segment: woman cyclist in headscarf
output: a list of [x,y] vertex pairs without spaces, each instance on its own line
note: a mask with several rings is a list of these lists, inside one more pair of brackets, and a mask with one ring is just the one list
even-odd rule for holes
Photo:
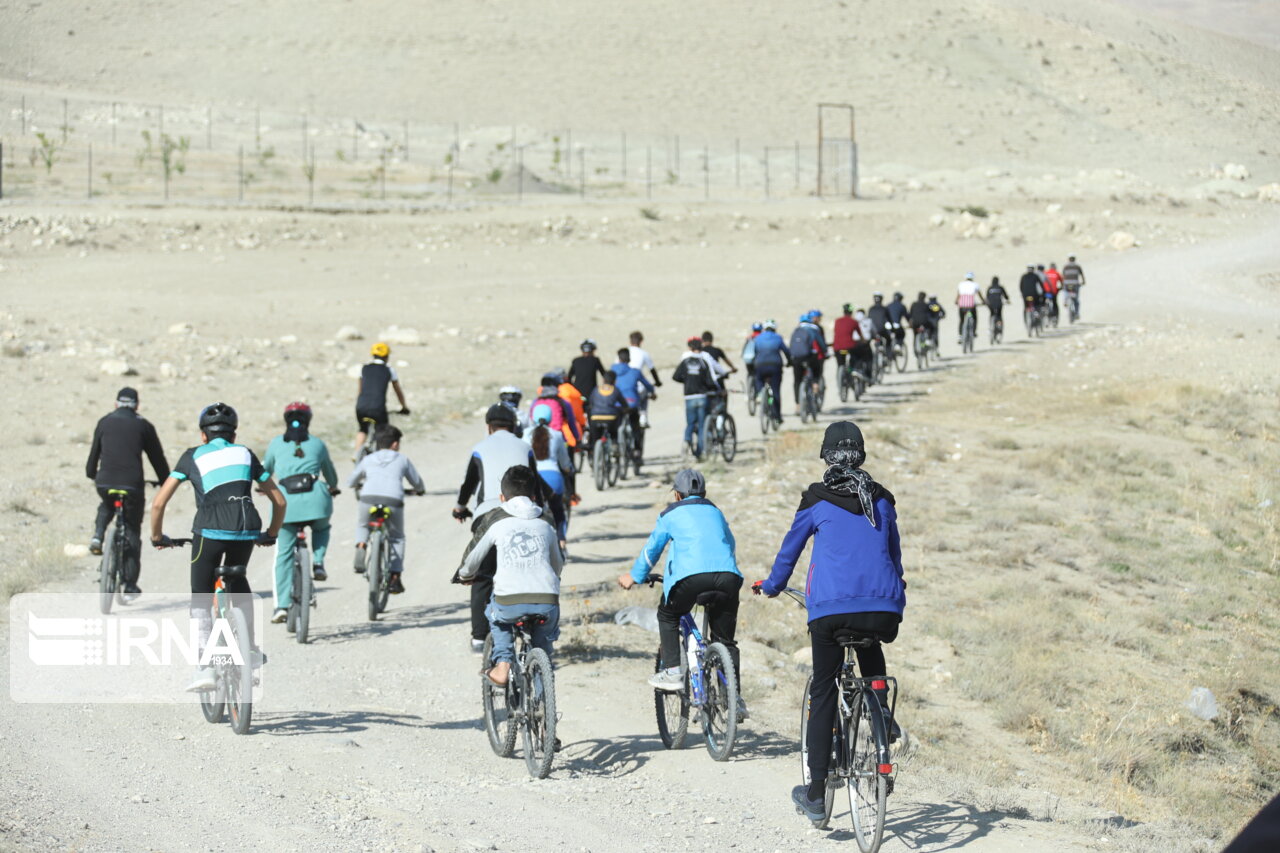
[[338,477],[325,443],[308,433],[313,411],[306,403],[292,402],[284,410],[285,432],[271,440],[263,460],[263,467],[277,479],[286,499],[286,517],[278,537],[274,578],[274,610],[272,622],[285,622],[292,599],[292,573],[293,551],[299,532],[308,524],[311,528],[311,545],[313,556],[313,578],[319,582],[327,579],[324,562],[330,535],[330,519],[333,509],[332,496],[338,494]]
[[[845,656],[835,634],[850,631],[880,641],[869,647],[856,649],[858,671],[862,679],[886,675],[885,657],[879,643],[894,642],[905,605],[905,590],[894,496],[860,467],[866,458],[862,433],[853,422],[837,422],[827,427],[820,456],[828,466],[820,483],[814,483],[804,492],[791,527],[779,549],[770,576],[755,587],[772,598],[784,590],[796,563],[811,536],[814,540],[805,588],[813,662],[808,742],[817,745],[830,738],[835,718],[837,692],[836,677]],[[793,790],[793,801],[809,819],[821,819],[824,812],[824,793],[831,751],[811,748],[808,755],[811,784]],[[900,735],[895,721],[890,734],[891,741]],[[887,707],[887,689],[876,692]]]

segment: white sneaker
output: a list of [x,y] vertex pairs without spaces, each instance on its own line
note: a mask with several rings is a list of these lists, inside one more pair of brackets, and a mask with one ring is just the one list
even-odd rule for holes
[[648,682],[654,689],[664,692],[680,692],[684,686],[684,680],[680,667],[661,670],[649,678]]
[[272,623],[283,623],[287,620],[288,613],[285,608],[278,608],[274,610],[271,620]]
[[191,683],[185,688],[187,692],[204,692],[214,690],[216,686],[215,671],[213,667],[198,667]]

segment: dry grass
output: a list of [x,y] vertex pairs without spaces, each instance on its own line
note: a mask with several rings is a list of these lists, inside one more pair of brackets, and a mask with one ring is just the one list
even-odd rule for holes
[[42,537],[38,544],[17,559],[0,566],[0,601],[7,601],[15,595],[36,590],[40,586],[59,579],[71,573],[76,567],[75,561],[63,554],[61,546],[55,545],[51,537]]

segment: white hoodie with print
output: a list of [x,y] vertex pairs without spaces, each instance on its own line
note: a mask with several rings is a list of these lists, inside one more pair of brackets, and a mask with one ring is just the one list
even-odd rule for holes
[[508,516],[493,523],[467,555],[458,573],[459,579],[466,580],[475,577],[482,561],[491,548],[496,549],[497,563],[494,581],[494,601],[500,605],[525,604],[558,604],[558,595],[563,562],[555,530],[549,520],[543,517],[543,510],[529,498],[521,496],[505,501],[500,507]]

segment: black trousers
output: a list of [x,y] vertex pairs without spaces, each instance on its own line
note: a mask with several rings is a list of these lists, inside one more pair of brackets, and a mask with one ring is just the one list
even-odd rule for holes
[[823,361],[814,355],[797,358],[793,355],[792,361],[794,385],[794,394],[796,406],[800,404],[802,384],[806,366],[810,368],[813,374],[813,381],[817,382],[822,378],[823,366]]
[[[190,573],[192,600],[191,605],[192,611],[208,610],[211,606],[216,578],[215,569],[220,566],[247,565],[255,545],[254,541],[209,539],[196,535],[193,540]],[[248,596],[253,593],[246,577],[226,579],[225,588],[227,592]],[[255,631],[252,607],[239,607],[244,614],[252,643]]]
[[[830,759],[830,749],[817,746],[829,742],[835,723],[837,692],[837,674],[844,661],[844,650],[835,640],[835,633],[840,629],[851,630],[874,637],[883,643],[892,643],[896,638],[901,617],[892,612],[867,612],[863,613],[837,614],[818,618],[809,623],[812,651],[813,679],[811,684],[807,741],[809,745],[808,763],[812,781],[817,782],[827,778]],[[864,678],[886,675],[885,657],[879,644],[866,648],[855,649],[859,676]]]
[[699,594],[710,591],[720,591],[728,594],[727,600],[718,606],[707,608],[709,635],[703,639],[708,643],[719,642],[727,647],[741,685],[740,655],[735,639],[740,587],[743,582],[742,576],[731,572],[702,572],[677,581],[657,609],[662,665],[667,668],[679,666],[681,658],[679,623],[682,616],[692,610]]
[[497,552],[492,547],[482,560],[474,580],[470,587],[471,627],[472,639],[484,641],[490,632],[489,622],[484,612],[492,597],[497,563]]
[[123,523],[126,541],[123,570],[126,583],[135,584],[140,576],[140,554],[141,530],[144,508],[144,498],[142,489],[133,487],[111,486],[98,486],[97,491],[100,497],[95,524],[95,538],[103,542],[104,549],[109,548],[111,543],[106,541],[106,532],[116,513],[114,504],[116,497],[108,494],[108,489],[126,489],[128,493],[123,500]]

